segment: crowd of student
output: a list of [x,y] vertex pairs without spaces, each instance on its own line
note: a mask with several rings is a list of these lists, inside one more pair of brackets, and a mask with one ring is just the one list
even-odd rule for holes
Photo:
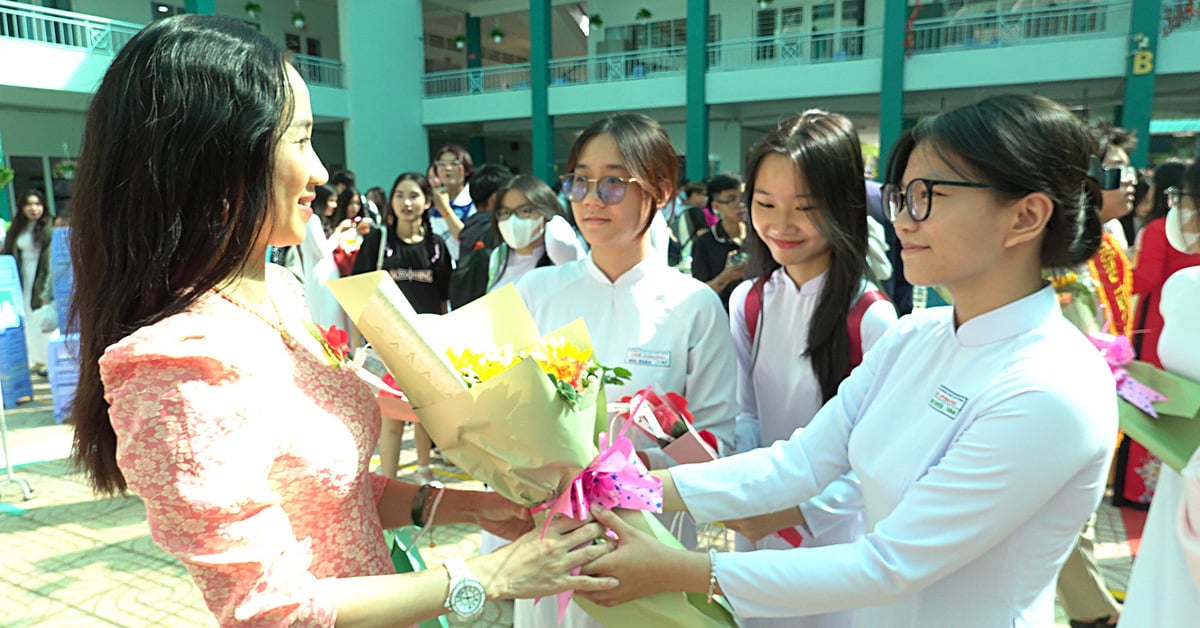
[[[779,124],[750,151],[742,176],[719,175],[678,202],[676,151],[660,124],[643,114],[602,116],[580,131],[555,186],[490,164],[478,168],[458,146],[438,148],[427,173],[402,172],[387,192],[364,200],[348,172],[330,177],[309,143],[312,115],[306,86],[274,44],[236,21],[185,15],[148,26],[118,53],[89,110],[73,235],[83,359],[75,412],[77,458],[101,491],[133,490],[144,497],[153,538],[186,564],[222,624],[412,623],[462,608],[450,590],[471,580],[486,598],[534,598],[566,590],[606,606],[667,590],[724,595],[747,626],[1051,626],[1056,588],[1076,627],[1114,624],[1120,611],[1094,573],[1085,528],[1105,491],[1117,430],[1113,376],[1098,352],[1064,315],[1060,276],[1071,268],[1103,308],[1089,323],[1121,334],[1133,329],[1133,292],[1152,296],[1172,269],[1198,265],[1200,167],[1189,166],[1180,186],[1162,190],[1172,212],[1143,226],[1139,255],[1163,255],[1163,267],[1140,280],[1106,221],[1132,210],[1135,190],[1123,136],[1114,129],[1089,129],[1062,105],[1034,96],[996,96],[921,121],[894,146],[880,187],[866,182],[858,134],[846,116],[810,109]],[[587,523],[559,519],[547,531],[530,529],[529,514],[492,493],[432,489],[394,480],[398,447],[368,388],[345,370],[329,371],[303,319],[338,315],[320,286],[328,277],[385,270],[419,311],[440,314],[512,282],[542,331],[584,318],[600,362],[630,368],[630,381],[607,392],[614,399],[648,386],[686,396],[696,427],[713,433],[723,458],[707,464],[675,465],[650,438],[634,437],[639,455],[664,486],[663,509],[724,523],[739,534],[736,553],[671,550],[603,510]],[[441,522],[471,521],[514,543],[435,571],[393,575],[381,530],[430,520],[433,508]],[[907,312],[910,285],[939,287],[952,306]],[[517,626],[554,626],[555,603],[516,605]],[[1157,613],[1179,613],[1180,603],[1147,588],[1141,604]],[[1170,570],[1160,559],[1139,560],[1134,572]],[[574,606],[565,625],[595,623]],[[674,241],[691,275],[670,265]],[[269,248],[278,254],[292,273],[266,263]],[[383,474],[367,469],[378,441]],[[610,530],[620,541],[588,545]],[[217,49],[213,64],[188,61]],[[179,111],[169,123],[146,112]],[[694,527],[679,539],[694,549]],[[1071,585],[1073,560],[1085,574]]]

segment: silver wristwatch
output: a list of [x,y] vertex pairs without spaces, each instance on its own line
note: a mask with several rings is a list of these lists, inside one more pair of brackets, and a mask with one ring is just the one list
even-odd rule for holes
[[482,584],[469,569],[461,557],[450,557],[443,562],[450,576],[449,593],[443,605],[460,620],[466,620],[476,617],[481,614],[486,600],[485,589]]

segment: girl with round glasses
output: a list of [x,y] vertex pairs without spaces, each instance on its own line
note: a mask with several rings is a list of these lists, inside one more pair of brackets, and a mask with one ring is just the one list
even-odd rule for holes
[[[675,150],[662,126],[642,114],[622,113],[599,119],[583,129],[570,150],[562,184],[579,228],[591,251],[587,258],[561,265],[534,269],[516,285],[540,330],[550,332],[582,316],[592,339],[599,363],[628,368],[633,376],[625,385],[607,390],[612,401],[652,385],[657,393],[673,392],[686,396],[696,429],[707,429],[720,440],[722,452],[732,451],[735,410],[735,358],[726,315],[718,297],[708,286],[667,266],[652,248],[649,230],[654,216],[674,197],[678,165]],[[517,603],[515,612],[516,626],[556,626],[558,610],[552,599],[539,604]],[[633,436],[636,447],[652,468],[664,468],[673,464],[650,439],[638,433]],[[572,605],[564,626],[598,626],[578,606]],[[695,546],[695,528],[688,522],[680,536],[685,545]]]
[[[520,509],[494,494],[446,489],[435,494],[367,471],[381,423],[376,396],[351,365],[328,360],[330,346],[308,331],[303,296],[293,276],[265,263],[267,246],[296,246],[304,237],[316,190],[329,176],[311,145],[313,116],[308,89],[282,49],[238,19],[187,14],[155,22],[136,34],[114,58],[90,105],[73,206],[74,312],[80,335],[80,375],[71,422],[75,428],[74,457],[101,493],[135,492],[143,498],[151,536],[186,567],[220,625],[270,626],[411,625],[449,612],[479,610],[480,596],[447,595],[451,591],[470,591],[488,597],[538,596],[610,583],[567,575],[571,568],[605,551],[602,546],[569,550],[602,534],[600,525],[554,522],[544,539]],[[396,575],[382,530],[433,521],[475,522],[509,537],[530,530],[506,549],[438,569]]]
[[533,268],[565,263],[586,257],[586,252],[575,231],[564,217],[554,191],[538,178],[530,175],[518,175],[496,192],[497,206],[492,213],[492,225],[503,242],[493,250],[489,264],[488,291],[516,282]]
[[[431,182],[434,192],[432,199],[433,205],[430,212],[433,232],[447,242],[453,260],[457,262],[460,246],[458,237],[467,219],[477,211],[476,207],[470,193],[470,179],[475,170],[473,160],[469,152],[461,146],[451,144],[440,147],[435,153],[429,170]],[[432,182],[436,176],[436,184]]]
[[665,590],[723,593],[741,617],[779,617],[854,609],[854,625],[882,628],[945,626],[1053,626],[1055,579],[1081,528],[1103,495],[1117,418],[1113,377],[1097,350],[1062,316],[1053,288],[1040,278],[1043,267],[1075,264],[1093,255],[1100,237],[1098,184],[1087,175],[1094,144],[1084,125],[1066,108],[1036,96],[998,96],[924,120],[902,138],[890,157],[888,180],[904,191],[917,179],[978,185],[918,184],[930,197],[904,196],[904,211],[893,211],[907,279],[915,284],[945,286],[954,297],[953,307],[927,309],[903,318],[880,339],[804,430],[772,446],[712,462],[652,472],[664,481],[664,508],[691,511],[700,521],[732,520],[794,508],[851,470],[859,476],[864,501],[865,537],[844,544],[769,552],[694,554],[662,547],[606,512],[593,513],[620,536],[619,550],[584,567],[583,573],[615,575],[621,586],[611,591],[584,595],[600,604],[613,604]]

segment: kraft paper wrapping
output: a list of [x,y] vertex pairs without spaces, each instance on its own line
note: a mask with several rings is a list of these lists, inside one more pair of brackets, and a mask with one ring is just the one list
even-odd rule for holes
[[460,393],[468,388],[445,357],[445,352],[433,349],[425,339],[430,335],[423,333],[424,323],[386,272],[379,271],[330,281],[326,285],[363,335],[370,343],[414,408],[431,405]]
[[1156,368],[1149,364],[1134,360],[1123,366],[1131,377],[1167,397],[1165,401],[1155,402],[1153,406],[1158,418],[1153,417],[1143,412],[1131,403],[1119,398],[1119,419],[1122,430],[1179,473],[1200,445],[1200,382],[1195,382]]
[[[609,427],[603,385],[598,382],[587,388],[574,409],[559,396],[549,378],[532,358],[525,360],[489,380],[468,388],[444,357],[449,349],[484,351],[508,345],[519,352],[540,341],[537,327],[513,286],[508,285],[436,320],[419,319],[387,274],[382,272],[331,281],[327,285],[374,348],[412,404],[417,415],[446,458],[511,501],[532,507],[558,496],[598,454],[595,435]],[[709,605],[704,594],[662,593],[607,609],[577,599],[586,612],[606,626],[638,626],[730,628],[737,625],[726,601],[718,597]],[[672,548],[683,547],[649,512],[617,510],[624,519]],[[548,338],[561,337],[577,348],[592,348],[582,318],[550,334]],[[542,603],[556,603],[551,596]]]

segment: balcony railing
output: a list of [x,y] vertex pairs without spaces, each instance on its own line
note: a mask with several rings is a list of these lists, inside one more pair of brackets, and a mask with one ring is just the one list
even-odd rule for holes
[[631,80],[682,74],[687,70],[687,59],[684,47],[672,47],[553,60],[549,65],[550,87],[566,85]]
[[426,98],[456,96],[518,90],[526,90],[530,88],[530,63],[515,64],[426,73],[424,80],[424,90]]
[[1200,3],[1185,0],[1163,1],[1162,8],[1162,36],[1166,36],[1177,30],[1200,30]]
[[343,64],[339,61],[321,57],[299,54],[292,54],[292,63],[299,73],[311,84],[340,88],[344,87],[343,82]]
[[708,46],[708,66],[710,71],[723,71],[772,66],[820,63],[879,57],[882,49],[882,29],[877,27],[860,27],[856,28],[712,42]]
[[5,0],[0,0],[0,37],[12,38],[106,54],[115,54],[141,29],[141,25],[18,3]]
[[913,54],[937,52],[950,49],[983,48],[1025,44],[1055,39],[1088,37],[1103,33],[1122,35],[1127,32],[1131,3],[1126,1],[1092,4],[1079,4],[997,13],[914,21],[909,48]]

